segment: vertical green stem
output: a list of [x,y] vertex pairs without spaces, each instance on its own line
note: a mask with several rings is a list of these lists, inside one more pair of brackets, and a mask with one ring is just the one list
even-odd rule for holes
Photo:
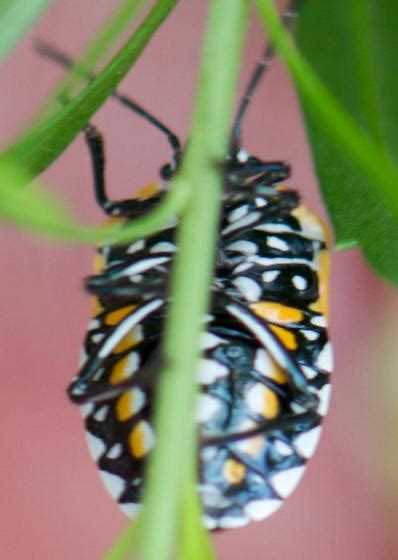
[[208,302],[221,199],[222,171],[220,164],[224,159],[228,146],[230,121],[246,16],[246,0],[212,0],[203,56],[203,61],[193,121],[191,137],[181,170],[174,185],[186,184],[190,191],[190,197],[181,221],[178,237],[179,252],[175,262],[171,288],[171,302],[167,321],[164,348],[166,364],[158,391],[155,424],[157,443],[150,462],[142,525],[140,560],[168,560],[173,550],[179,522],[179,507],[182,503],[184,483],[192,478],[189,471],[192,455],[196,453],[194,417],[196,388],[195,375],[199,354],[199,339]]

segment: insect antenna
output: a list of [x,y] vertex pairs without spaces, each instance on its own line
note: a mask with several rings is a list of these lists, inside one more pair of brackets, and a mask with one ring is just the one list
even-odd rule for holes
[[[235,154],[239,151],[241,142],[241,133],[242,123],[252,98],[259,84],[270,64],[274,56],[275,52],[274,48],[271,42],[267,42],[261,59],[257,63],[250,77],[247,85],[238,107],[232,130],[230,142],[230,153]],[[291,0],[287,8],[283,13],[281,18],[285,28],[290,29],[294,20],[298,14],[299,7],[303,0]]]
[[[112,97],[154,126],[165,135],[173,151],[173,157],[175,166],[177,166],[181,158],[181,144],[177,135],[170,130],[170,128],[163,123],[139,104],[130,98],[122,94],[115,90],[111,94]],[[89,82],[93,81],[96,77],[95,73],[90,72],[74,63],[73,59],[55,47],[40,39],[36,39],[34,45],[37,52],[41,55],[68,69],[76,67],[79,74],[86,78]],[[169,173],[172,174],[171,165],[167,164],[162,169],[162,173],[166,175]],[[60,99],[61,103],[69,100]]]

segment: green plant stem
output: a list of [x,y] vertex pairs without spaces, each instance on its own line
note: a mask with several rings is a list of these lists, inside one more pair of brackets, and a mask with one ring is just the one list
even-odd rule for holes
[[334,139],[335,143],[341,150],[346,152],[346,156],[357,168],[360,172],[378,185],[380,193],[394,216],[398,218],[398,199],[397,194],[398,170],[386,156],[383,149],[369,138],[323,84],[311,67],[297,50],[290,38],[284,30],[272,0],[256,0],[257,8],[270,35],[272,40],[288,67],[306,103],[306,108],[314,114],[329,136]]
[[192,485],[192,456],[196,453],[194,417],[196,386],[195,374],[199,356],[199,339],[203,326],[203,318],[209,302],[209,292],[217,233],[223,181],[221,163],[224,159],[228,146],[230,121],[246,18],[247,1],[243,0],[213,0],[210,10],[208,30],[206,35],[202,69],[194,115],[190,142],[180,172],[174,182],[174,188],[180,188],[183,183],[191,194],[181,221],[177,239],[179,248],[173,271],[171,285],[171,301],[166,323],[164,347],[165,367],[158,388],[156,401],[155,428],[157,442],[150,460],[140,536],[140,560],[168,560],[172,554],[181,520],[181,511],[187,484]]
[[3,153],[3,158],[12,158],[28,171],[35,176],[44,171],[63,151],[83,128],[93,114],[101,106],[124,77],[145,47],[154,33],[176,5],[179,0],[158,0],[143,22],[124,46],[94,80],[71,101],[54,115],[39,125],[16,144]]

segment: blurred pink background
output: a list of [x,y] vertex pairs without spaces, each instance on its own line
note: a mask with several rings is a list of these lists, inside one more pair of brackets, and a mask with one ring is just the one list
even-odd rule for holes
[[[2,384],[0,395],[1,416],[0,557],[15,560],[38,558],[42,560],[99,560],[127,522],[106,493],[87,452],[79,411],[67,400],[64,389],[75,372],[79,351],[89,314],[89,300],[82,288],[82,278],[90,272],[93,249],[73,244],[52,243],[5,225],[1,227],[1,320],[0,325]],[[398,541],[395,524],[398,478],[393,395],[398,394],[393,361],[394,340],[393,323],[398,306],[397,295],[371,273],[355,250],[333,255],[331,302],[331,333],[335,346],[334,396],[321,443],[299,488],[278,513],[263,522],[219,534],[214,538],[220,560],[238,560],[242,558],[318,560],[397,559]],[[150,108],[185,139],[193,100],[206,7],[205,1],[182,2],[158,33],[120,89]],[[252,106],[243,131],[247,150],[266,159],[287,159],[294,169],[289,185],[300,189],[306,201],[323,214],[298,104],[286,73],[278,62],[273,65]],[[107,169],[108,181],[115,196],[128,196],[139,186],[156,179],[159,166],[169,160],[168,145],[156,130],[112,101],[92,119],[106,134],[109,165]],[[0,71],[0,106],[3,146],[11,139],[52,91],[63,71],[34,53],[30,36],[17,48]],[[115,2],[108,0],[56,2],[32,32],[76,56],[98,26],[105,20]],[[79,137],[44,177],[47,184],[65,197],[80,219],[99,223],[101,216],[93,201],[91,171],[85,145]],[[246,50],[243,77],[247,74],[263,47],[261,27],[253,22]]]

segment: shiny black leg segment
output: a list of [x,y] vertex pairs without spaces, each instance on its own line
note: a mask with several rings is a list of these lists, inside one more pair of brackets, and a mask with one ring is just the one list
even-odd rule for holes
[[94,189],[97,202],[107,215],[112,216],[133,218],[141,216],[154,207],[162,197],[162,194],[144,200],[130,199],[118,201],[110,200],[107,195],[106,191],[105,176],[105,154],[103,137],[96,127],[91,124],[87,124],[84,130],[85,137],[90,153],[94,178]]
[[286,415],[281,418],[267,420],[261,423],[255,428],[245,431],[219,435],[219,436],[208,437],[201,439],[200,446],[203,447],[217,445],[224,445],[240,441],[260,435],[270,436],[279,431],[292,429],[298,432],[307,430],[321,423],[322,418],[316,411],[309,411],[304,413]]

